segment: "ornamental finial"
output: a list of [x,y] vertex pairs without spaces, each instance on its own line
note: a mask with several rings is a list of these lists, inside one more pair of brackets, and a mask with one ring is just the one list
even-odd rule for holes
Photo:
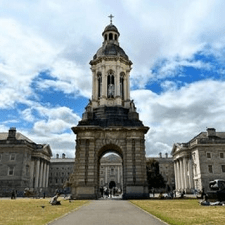
[[112,19],[114,16],[113,17],[111,13],[110,16],[108,16],[110,19],[110,24],[112,24]]

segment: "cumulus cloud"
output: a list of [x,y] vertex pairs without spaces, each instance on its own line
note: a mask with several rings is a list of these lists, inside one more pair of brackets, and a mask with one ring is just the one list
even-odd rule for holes
[[[132,87],[137,88],[144,88],[132,92],[141,118],[151,128],[146,138],[147,154],[156,154],[160,151],[168,151],[174,141],[187,141],[207,126],[211,126],[222,130],[221,123],[224,119],[224,104],[223,97],[224,83],[210,80],[189,84],[178,85],[177,81],[165,80],[161,81],[162,93],[156,93],[145,89],[146,85],[157,80],[171,78],[181,75],[183,67],[191,67],[208,71],[215,70],[214,65],[201,59],[196,60],[194,55],[199,54],[215,57],[222,65],[225,57],[225,15],[223,11],[225,4],[223,0],[212,1],[208,0],[175,0],[143,1],[139,0],[109,1],[98,0],[74,1],[70,0],[66,2],[51,0],[41,1],[11,0],[10,2],[3,0],[0,4],[1,11],[0,23],[0,109],[16,108],[21,102],[24,106],[20,110],[20,116],[27,122],[31,123],[32,129],[22,131],[27,132],[27,136],[42,142],[50,143],[53,148],[59,151],[67,150],[74,145],[74,135],[68,131],[72,125],[76,125],[80,117],[68,107],[61,107],[54,105],[44,107],[37,93],[42,91],[43,95],[50,89],[70,95],[75,98],[82,96],[89,99],[91,95],[91,73],[88,63],[102,44],[101,34],[104,28],[109,22],[107,16],[112,12],[115,16],[113,22],[120,31],[120,45],[134,63],[131,75]],[[49,71],[49,78],[43,78],[40,73],[44,71]],[[223,68],[219,68],[219,73],[224,74]],[[157,72],[153,69],[158,65]],[[7,129],[3,124],[1,129]]]
[[134,99],[140,114],[140,118],[144,123],[145,125],[151,127],[146,137],[146,150],[148,155],[154,155],[160,152],[169,152],[172,148],[173,143],[178,142],[187,142],[199,133],[206,130],[206,127],[213,127],[220,131],[224,130],[223,124],[220,122],[225,120],[224,110],[225,112],[225,101],[223,96],[225,96],[225,82],[209,80],[201,81],[186,86],[179,89],[175,89],[169,90],[160,94],[156,94],[148,90],[140,90],[132,91],[132,96]]

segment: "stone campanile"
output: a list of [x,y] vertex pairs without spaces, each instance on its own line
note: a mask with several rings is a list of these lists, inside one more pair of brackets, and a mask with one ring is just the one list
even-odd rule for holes
[[146,177],[145,152],[145,141],[144,136],[147,132],[149,128],[144,126],[140,120],[134,104],[133,100],[130,100],[130,73],[132,63],[124,51],[119,45],[119,40],[120,34],[116,26],[112,24],[112,15],[111,17],[110,25],[106,26],[102,34],[103,38],[103,42],[101,46],[90,62],[92,74],[92,98],[86,107],[81,120],[76,127],[71,127],[76,136],[76,151],[74,171],[70,180],[72,187],[72,194],[75,199],[96,199],[100,196],[99,187],[99,182],[100,160],[103,155],[109,152],[115,152],[121,157],[123,170],[123,187],[122,189],[124,198],[144,198],[148,197],[148,191]]

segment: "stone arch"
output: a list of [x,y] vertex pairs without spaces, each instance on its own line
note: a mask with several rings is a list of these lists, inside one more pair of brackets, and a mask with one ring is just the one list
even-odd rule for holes
[[102,141],[102,144],[99,149],[96,153],[97,159],[96,158],[97,168],[96,166],[97,172],[96,170],[97,178],[96,176],[97,180],[96,185],[97,185],[96,190],[96,196],[100,196],[99,194],[100,186],[99,188],[100,178],[100,161],[104,154],[109,153],[115,153],[119,155],[121,157],[122,161],[123,180],[123,186],[122,190],[123,189],[125,193],[125,189],[126,190],[124,185],[125,185],[124,181],[125,177],[125,171],[124,164],[125,166],[124,157],[124,152],[120,145],[119,144],[118,140],[114,139],[106,139]]

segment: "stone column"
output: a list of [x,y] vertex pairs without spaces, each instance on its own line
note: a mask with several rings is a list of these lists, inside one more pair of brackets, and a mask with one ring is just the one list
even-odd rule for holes
[[46,170],[46,178],[45,187],[47,188],[48,187],[49,175],[49,163],[47,163]]
[[116,67],[116,78],[115,87],[116,85],[115,90],[115,97],[120,96],[120,71],[117,65]]
[[175,190],[180,190],[181,187],[180,182],[180,172],[179,165],[179,161],[177,158],[176,162],[176,166],[177,176],[177,189]]
[[180,178],[181,182],[181,188],[183,192],[184,186],[184,177],[183,164],[183,158],[180,158],[180,176],[181,180]]
[[30,182],[29,186],[32,187],[33,187],[34,171],[34,160],[32,160],[30,166]]
[[92,69],[92,94],[93,100],[97,100],[98,99],[97,92],[98,94],[98,90],[97,85],[98,85],[97,82],[98,84],[96,74],[94,69]]
[[105,183],[107,183],[107,167],[106,165],[105,174]]
[[44,160],[43,164],[44,162],[43,171],[43,185],[41,186],[46,187],[46,163]]
[[106,69],[104,65],[102,68],[102,97],[105,97],[106,99],[107,95],[107,78]]
[[126,95],[128,100],[129,98],[130,100],[130,81],[129,83],[130,80],[129,79],[130,75],[130,71],[127,71],[127,76],[126,77],[127,81],[126,79],[127,83],[126,81],[127,85],[126,84],[127,88],[127,95]]
[[35,180],[35,188],[38,188],[39,186],[39,177],[40,163],[40,159],[37,159],[36,161],[36,165]]
[[118,165],[118,183],[120,183],[120,169]]
[[189,190],[188,178],[187,173],[187,159],[185,156],[183,159],[183,165],[184,179],[184,188],[187,192],[187,188]]
[[175,180],[175,187],[176,185],[175,189],[178,190],[178,181],[177,168],[177,164],[176,166],[177,162],[178,161],[174,161],[174,166]]
[[40,168],[40,174],[39,179],[40,177],[39,182],[39,187],[43,187],[43,162],[41,159]]
[[192,164],[192,160],[193,159],[189,158],[189,164],[188,162],[189,172],[189,184],[191,189],[194,189],[193,172]]

